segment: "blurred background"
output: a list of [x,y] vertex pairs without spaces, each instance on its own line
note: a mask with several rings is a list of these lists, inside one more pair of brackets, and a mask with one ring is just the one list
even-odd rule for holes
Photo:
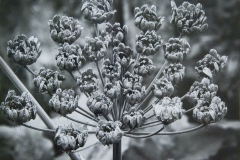
[[[218,85],[219,89],[217,94],[226,104],[228,108],[228,112],[224,119],[218,123],[194,132],[180,135],[168,136],[155,136],[151,138],[143,139],[129,139],[124,137],[122,141],[123,149],[123,160],[133,159],[144,160],[148,159],[157,160],[240,160],[240,154],[240,64],[240,0],[213,0],[209,1],[195,0],[189,0],[189,2],[194,4],[201,3],[206,14],[209,27],[207,31],[199,34],[184,36],[191,46],[191,52],[183,63],[186,68],[186,75],[183,81],[179,85],[175,94],[181,96],[187,92],[194,81],[199,80],[198,76],[195,72],[194,67],[197,61],[202,58],[208,53],[210,49],[215,48],[221,56],[224,55],[228,56],[227,64],[221,73],[214,79],[214,83]],[[26,86],[51,117],[56,124],[69,124],[71,122],[56,114],[51,111],[48,106],[49,96],[38,93],[36,88],[33,87],[32,76],[23,68],[11,62],[6,55],[7,42],[14,39],[17,35],[24,34],[28,37],[36,35],[41,43],[42,53],[38,61],[29,67],[33,70],[37,70],[42,66],[55,70],[59,70],[56,66],[55,55],[57,52],[57,45],[51,39],[47,22],[56,14],[71,16],[79,20],[84,28],[83,33],[76,43],[79,43],[83,47],[86,36],[94,36],[94,27],[82,18],[81,13],[82,0],[78,0],[11,0],[0,0],[0,54],[7,63]],[[0,160],[63,160],[70,159],[67,155],[57,150],[49,136],[40,132],[27,129],[23,127],[13,126],[0,116]],[[139,29],[134,26],[134,18],[133,13],[135,7],[140,7],[144,4],[152,5],[156,4],[158,15],[166,17],[163,26],[159,29],[158,33],[166,43],[170,37],[177,37],[180,35],[169,22],[171,18],[171,11],[170,0],[114,0],[114,7],[117,11],[112,22],[120,22],[122,25],[127,24],[129,31],[125,43],[134,49],[135,41],[135,35],[139,33]],[[111,146],[107,147],[98,144],[86,150],[79,152],[85,159],[90,160],[101,159],[108,160],[112,159]],[[172,131],[191,128],[198,125],[193,121],[191,113],[183,116],[182,119],[172,124],[168,129]],[[9,89],[16,89],[0,69],[0,102],[4,101],[4,99]],[[153,60],[156,66],[160,68],[164,59],[162,49],[159,54],[154,56]],[[36,125],[40,127],[46,127],[37,116],[36,120],[30,122],[31,125]],[[91,135],[86,145],[92,144],[97,141],[95,135]],[[64,87],[75,88],[76,86],[70,86],[71,78],[64,83]],[[188,103],[184,103],[184,109],[192,108]],[[181,5],[184,0],[177,0],[177,6]],[[85,97],[81,95],[81,101],[86,101]],[[68,73],[60,72],[68,77]],[[149,83],[150,77],[145,83]],[[105,27],[102,24],[100,28]],[[80,119],[77,115],[73,115]]]

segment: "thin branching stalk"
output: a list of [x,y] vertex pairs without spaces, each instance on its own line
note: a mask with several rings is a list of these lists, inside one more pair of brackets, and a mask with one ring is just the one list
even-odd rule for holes
[[148,99],[149,98],[151,97],[153,92],[149,92],[149,93],[145,98],[136,108],[136,110],[140,110],[139,109]]
[[[202,124],[198,126],[193,128],[181,131],[166,132],[157,133],[156,135],[170,135],[181,134],[190,132],[195,131],[202,128],[206,126],[206,124]],[[134,132],[132,133],[132,132],[128,134],[141,135],[147,135],[151,133],[147,132]]]
[[77,108],[89,115],[89,116],[94,117],[96,117],[94,115],[82,108],[83,107],[78,106]]
[[143,127],[144,126],[149,125],[149,124],[158,123],[159,121],[160,120],[155,120],[150,122],[144,123]]
[[98,121],[93,117],[89,116],[84,113],[81,112],[77,110],[75,110],[76,112],[86,117],[87,118],[88,118],[96,122]]
[[[160,123],[147,125],[143,125],[142,127],[136,128],[137,129],[149,128],[152,127],[157,126],[162,124],[161,121]],[[159,121],[158,120],[158,122],[159,122]]]
[[131,135],[131,133],[127,134],[125,132],[124,136],[132,138],[147,138],[155,135],[162,131],[164,128],[163,126],[162,128],[161,128],[155,132],[142,136]]
[[55,130],[51,129],[43,129],[31,126],[27,124],[24,123],[20,125],[22,125],[22,126],[32,129],[39,131],[47,132],[51,133],[55,133]]
[[153,84],[158,77],[159,79],[159,77],[163,71],[165,67],[168,63],[168,61],[165,61],[164,63],[155,77],[152,81],[150,85],[148,87],[146,91],[146,95],[148,95],[151,90]]
[[28,72],[29,70],[29,74],[30,73],[34,76],[36,76],[36,73],[30,69],[26,64],[25,66],[23,66]]
[[98,62],[95,62],[96,64],[99,75],[103,86],[104,88],[104,83],[101,72],[99,66]]
[[82,151],[94,146],[98,144],[102,144],[100,142],[96,142],[86,147],[76,150],[72,151],[72,153],[74,153]]
[[66,118],[75,122],[86,125],[94,127],[98,127],[96,125],[88,123],[89,122],[85,122],[78,120],[74,119],[66,115],[67,116],[63,116]]
[[147,120],[155,116],[155,114],[153,114],[147,117],[146,116],[146,120]]

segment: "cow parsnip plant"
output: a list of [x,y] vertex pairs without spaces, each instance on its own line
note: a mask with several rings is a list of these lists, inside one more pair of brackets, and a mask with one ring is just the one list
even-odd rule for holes
[[[171,38],[166,42],[157,33],[164,21],[164,17],[156,15],[156,6],[144,5],[140,8],[136,7],[134,11],[134,19],[135,25],[140,31],[136,38],[135,49],[122,42],[128,33],[128,28],[118,23],[110,24],[109,21],[117,11],[111,9],[112,0],[85,0],[82,6],[82,15],[96,28],[96,37],[87,37],[83,48],[75,42],[81,35],[83,28],[78,20],[71,17],[55,15],[48,23],[52,40],[58,44],[58,49],[56,53],[56,62],[59,69],[67,71],[75,81],[80,90],[87,98],[86,104],[89,110],[82,108],[79,104],[79,96],[71,89],[63,88],[62,84],[66,78],[57,71],[53,71],[42,67],[37,71],[33,72],[28,66],[36,62],[41,53],[40,43],[36,37],[28,38],[23,34],[8,42],[7,55],[14,62],[26,68],[33,76],[33,82],[40,92],[50,95],[49,107],[54,111],[71,120],[77,122],[81,125],[94,127],[95,131],[88,131],[86,126],[76,130],[72,125],[54,125],[36,101],[17,79],[1,58],[1,67],[23,94],[17,96],[14,90],[9,90],[5,99],[1,104],[1,115],[16,124],[23,125],[30,128],[55,134],[54,141],[61,150],[67,152],[74,159],[81,159],[81,157],[74,156],[73,152],[78,152],[85,144],[89,134],[96,134],[96,138],[104,145],[113,145],[113,159],[121,159],[121,140],[123,136],[135,138],[144,138],[156,135],[169,135],[190,132],[201,128],[211,123],[215,123],[221,120],[227,112],[227,108],[217,95],[218,86],[211,81],[215,75],[219,73],[226,63],[228,57],[219,55],[215,49],[210,49],[209,53],[196,63],[195,69],[201,80],[194,82],[187,93],[183,97],[172,96],[177,85],[184,79],[185,68],[181,63],[190,52],[190,44],[182,37],[190,33],[200,33],[208,28],[205,13],[200,2],[196,5],[186,2],[177,7],[175,1],[171,0],[172,16],[170,23],[176,27],[179,32],[179,37]],[[162,132],[165,126],[181,119],[182,115],[193,110],[193,118],[201,125],[191,129],[173,132]],[[156,68],[150,57],[164,56],[165,61],[150,85],[146,86],[142,81],[156,72]],[[24,123],[36,118],[37,112],[50,129],[42,129],[31,126]],[[86,121],[80,121],[69,116],[72,112],[76,112],[85,117]],[[82,70],[83,63],[94,63],[97,70],[92,69]],[[187,100],[193,107],[187,111],[183,107],[183,99]],[[148,133],[140,131],[151,126],[160,126],[156,131],[149,129]],[[150,106],[143,105],[145,101],[151,99],[155,100]],[[105,30],[98,31],[98,24],[105,23]],[[153,113],[146,117],[147,112]]]

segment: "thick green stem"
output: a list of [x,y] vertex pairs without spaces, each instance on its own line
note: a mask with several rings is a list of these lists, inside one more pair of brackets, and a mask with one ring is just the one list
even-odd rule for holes
[[[6,63],[2,58],[0,55],[0,66],[4,72],[10,80],[21,93],[23,92],[27,92],[34,103],[36,104],[37,112],[39,116],[48,128],[53,129],[55,129],[57,127],[52,121],[50,118],[43,109],[40,105],[30,93],[28,90],[18,78]],[[72,153],[69,153],[69,156],[74,160],[84,160],[81,157],[76,154]]]
[[121,141],[117,142],[119,143],[114,143],[113,146],[113,160],[122,160],[121,151]]

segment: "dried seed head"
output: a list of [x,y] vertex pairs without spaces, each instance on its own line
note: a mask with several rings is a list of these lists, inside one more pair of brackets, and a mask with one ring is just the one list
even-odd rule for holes
[[86,43],[83,49],[83,53],[87,58],[88,60],[92,62],[96,62],[102,59],[107,53],[107,49],[103,41],[102,41],[98,38],[91,38],[87,37],[86,39]]
[[173,85],[177,84],[181,81],[182,81],[183,78],[185,74],[185,67],[181,66],[183,65],[179,63],[175,64],[172,63],[167,66],[169,67],[166,67],[163,73],[165,78],[170,81],[171,81]]
[[219,121],[226,115],[227,111],[227,107],[226,107],[224,102],[222,102],[220,98],[215,96],[211,100],[207,102],[208,101],[200,101],[200,103],[198,103],[198,107],[193,110],[193,117],[198,123],[207,124],[217,122]]
[[160,121],[164,124],[169,124],[179,119],[181,119],[182,115],[182,111],[183,111],[182,107],[182,103],[180,98],[179,97],[175,97],[171,99],[172,98],[166,97],[165,97],[157,103],[154,107],[154,112],[159,121]]
[[104,87],[104,94],[112,100],[116,98],[120,95],[121,87],[119,83],[116,83],[116,85],[114,85],[111,83],[106,83]]
[[85,60],[85,58],[82,54],[82,51],[79,45],[74,45],[76,44],[69,45],[68,43],[64,43],[63,45],[59,47],[58,52],[58,54],[56,56],[57,64],[60,70],[65,70],[69,72],[80,69],[80,68]]
[[116,81],[119,80],[119,79],[121,75],[121,66],[119,62],[117,62],[113,64],[111,62],[109,59],[105,59],[104,63],[103,64],[102,74],[103,78],[106,78],[112,82],[112,81]]
[[88,108],[89,106],[90,111],[94,113],[96,116],[101,115],[108,115],[108,114],[112,108],[113,107],[113,103],[110,98],[106,97],[104,94],[97,92],[95,92],[88,98],[87,103]]
[[185,41],[182,39],[174,38],[170,38],[168,42],[163,45],[164,55],[165,59],[169,61],[169,62],[176,63],[182,62],[183,58],[185,58],[189,53],[190,47],[189,43]]
[[32,36],[28,39],[27,38],[24,34],[18,36],[12,41],[8,41],[7,53],[8,57],[8,58],[12,59],[15,63],[22,65],[29,65],[33,64],[37,60],[40,55],[42,51],[40,48],[40,43],[36,37]]
[[129,72],[127,72],[124,74],[123,81],[123,87],[126,89],[130,89],[137,90],[141,91],[142,89],[142,85],[143,77],[138,75],[137,74],[133,75]]
[[116,11],[117,10],[111,11],[112,0],[86,0],[83,4],[81,10],[85,19],[91,22],[100,24],[101,23],[108,21],[112,18]]
[[134,18],[135,22],[135,26],[137,27],[144,32],[149,31],[153,31],[151,30],[157,31],[161,26],[164,20],[164,17],[157,17],[156,10],[156,6],[152,5],[153,6],[149,7],[146,4],[141,7],[142,8],[136,7],[134,11],[135,16]]
[[119,43],[118,46],[113,48],[114,58],[115,61],[121,64],[121,66],[125,68],[129,68],[132,62],[132,59],[133,51],[129,46],[125,46],[125,44],[123,43]]
[[79,85],[81,92],[84,92],[89,94],[98,90],[97,76],[93,71],[92,69],[88,69],[88,70],[84,72],[78,77],[77,78],[77,84]]
[[145,118],[143,115],[144,115],[143,111],[141,110],[135,111],[135,108],[133,108],[129,111],[131,112],[129,113],[126,111],[123,113],[122,122],[125,126],[131,128],[129,129],[134,129],[142,126],[144,122]]
[[55,72],[49,69],[45,69],[44,67],[41,67],[39,71],[34,73],[36,73],[34,80],[33,78],[33,82],[35,86],[35,87],[39,88],[39,92],[43,93],[47,93],[51,94],[55,93],[57,89],[61,87],[62,81],[66,79],[65,78],[64,76],[59,74],[59,72],[55,71]]
[[80,97],[81,96],[77,95],[75,97],[75,92],[71,89],[61,91],[63,90],[60,88],[59,87],[56,91],[56,92],[49,101],[49,105],[51,108],[51,109],[60,114],[64,116],[71,113],[76,109],[78,105],[78,101]]
[[152,89],[155,97],[159,98],[157,99],[162,99],[162,98],[167,96],[171,96],[174,90],[174,88],[171,82],[169,81],[165,78],[159,78],[161,79],[156,79],[154,83],[153,84]]
[[214,76],[221,71],[221,70],[225,65],[227,61],[227,56],[220,56],[215,49],[211,49],[209,52],[209,54],[205,55],[204,58],[198,61],[195,67],[195,69],[200,76],[202,77],[206,77],[212,79],[213,77]]
[[186,33],[186,34],[194,32],[201,32],[207,29],[208,27],[208,26],[205,22],[206,18],[205,13],[202,9],[202,6],[199,2],[196,6],[188,2],[185,2],[177,8],[176,4],[175,4],[174,0],[171,0],[172,12],[172,18],[170,22],[170,23],[174,24],[181,33]]
[[133,89],[124,89],[124,93],[123,94],[125,97],[126,99],[126,103],[127,101],[130,105],[134,105],[141,102],[145,96],[145,87],[142,87],[141,90]]
[[50,29],[51,37],[55,42],[62,44],[66,42],[70,44],[74,43],[80,36],[83,29],[83,28],[79,22],[71,17],[55,15],[52,20],[49,20],[48,24]]
[[121,126],[121,122],[117,121],[113,122],[114,121],[105,121],[101,120],[98,122],[98,126],[96,130],[96,136],[103,145],[108,145],[116,143],[118,143],[121,139],[123,135],[123,133],[120,128]]
[[65,151],[69,151],[79,149],[77,148],[82,147],[84,146],[86,142],[88,137],[88,133],[87,130],[81,130],[74,129],[72,125],[68,125],[70,126],[59,126],[57,127],[54,139],[55,144],[59,147],[60,147],[61,150]]
[[137,62],[134,67],[134,73],[143,77],[146,78],[153,74],[154,71],[156,67],[153,64],[152,60],[145,56],[141,56]]
[[1,103],[0,108],[0,113],[6,118],[11,121],[15,123],[21,124],[30,121],[31,119],[35,119],[37,111],[36,108],[36,106],[26,91],[21,94],[21,96],[17,96],[14,90],[9,90],[4,102]]
[[203,78],[201,82],[194,82],[189,91],[186,95],[186,98],[190,103],[195,104],[196,104],[198,100],[206,101],[210,101],[214,96],[215,98],[218,88],[218,86],[213,84],[210,84],[210,80],[206,78]]
[[136,50],[137,52],[146,56],[153,55],[157,53],[160,49],[162,45],[163,42],[160,35],[157,35],[155,31],[147,31],[146,33],[142,32],[141,31],[140,35],[136,36]]
[[105,30],[100,31],[100,35],[99,38],[106,43],[109,48],[109,44],[110,45],[114,47],[119,45],[118,44],[122,42],[124,38],[128,31],[127,27],[125,24],[121,29],[120,23],[114,23],[112,26],[110,23],[106,23],[106,27]]

